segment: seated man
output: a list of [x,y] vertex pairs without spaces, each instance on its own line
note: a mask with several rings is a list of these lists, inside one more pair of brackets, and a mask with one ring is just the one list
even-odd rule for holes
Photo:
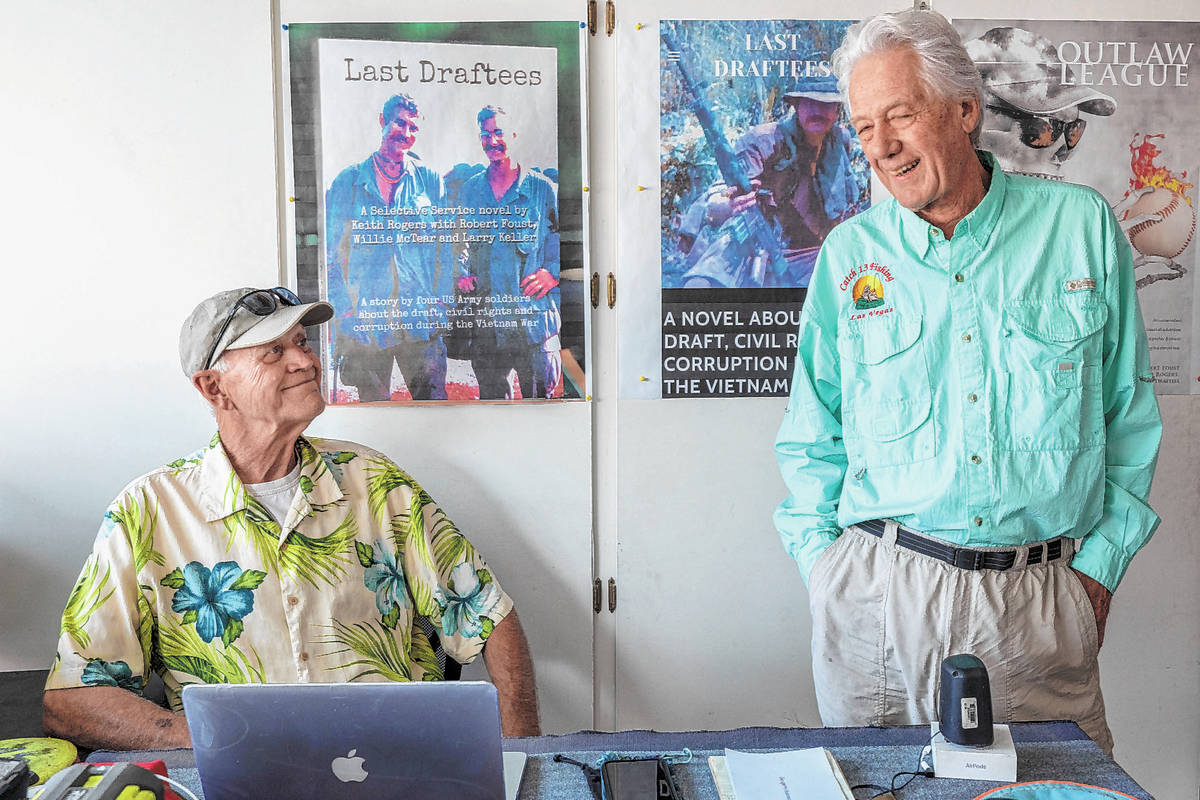
[[[183,325],[180,341],[181,366],[214,412],[219,432],[205,448],[129,483],[105,514],[93,548],[64,611],[59,644],[44,696],[45,732],[94,748],[143,749],[191,746],[188,729],[180,715],[182,686],[193,683],[441,680],[443,674],[426,630],[434,632],[446,654],[465,664],[481,652],[498,691],[505,735],[532,735],[540,732],[531,660],[516,611],[476,550],[419,484],[382,454],[354,443],[303,437],[304,430],[323,409],[318,358],[307,342],[304,326],[320,324],[333,315],[327,302],[303,304],[288,289],[246,289],[222,292],[200,303]],[[162,677],[172,712],[140,697],[151,671]]]

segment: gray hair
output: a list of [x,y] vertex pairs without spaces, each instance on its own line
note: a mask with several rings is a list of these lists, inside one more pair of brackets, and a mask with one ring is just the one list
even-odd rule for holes
[[909,9],[870,17],[851,26],[847,31],[842,43],[832,56],[831,66],[838,80],[839,91],[848,99],[849,77],[857,61],[863,57],[898,48],[909,48],[919,56],[921,74],[927,88],[937,96],[953,102],[976,100],[980,105],[980,118],[970,135],[972,145],[977,145],[982,122],[982,77],[961,41],[961,37],[945,17],[931,10]]

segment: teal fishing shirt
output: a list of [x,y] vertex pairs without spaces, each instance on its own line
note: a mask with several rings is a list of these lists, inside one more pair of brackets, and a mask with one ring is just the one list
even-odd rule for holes
[[1086,187],[1004,174],[989,154],[981,154],[993,175],[984,200],[958,224],[951,239],[891,198],[834,228],[822,248],[804,305],[790,398],[775,445],[788,496],[775,512],[776,527],[805,580],[822,552],[849,524],[883,517],[958,546],[1017,546],[1065,536],[1083,540],[1071,565],[1113,590],[1160,520],[1146,503],[1162,433],[1128,241],[1101,195]]

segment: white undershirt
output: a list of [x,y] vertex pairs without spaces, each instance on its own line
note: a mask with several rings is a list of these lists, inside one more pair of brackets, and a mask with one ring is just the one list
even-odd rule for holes
[[293,470],[283,477],[272,481],[253,484],[245,484],[246,491],[263,505],[277,522],[282,526],[292,505],[300,480],[300,464],[297,458],[297,463]]

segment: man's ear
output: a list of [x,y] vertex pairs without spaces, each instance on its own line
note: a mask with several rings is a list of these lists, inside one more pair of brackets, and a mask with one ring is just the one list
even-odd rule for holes
[[969,134],[974,129],[978,122],[981,112],[980,102],[978,98],[972,98],[962,101],[961,108],[963,127],[964,131]]
[[221,383],[223,376],[218,370],[208,369],[196,372],[192,378],[193,385],[214,409],[227,409],[232,408],[232,402],[224,391]]

